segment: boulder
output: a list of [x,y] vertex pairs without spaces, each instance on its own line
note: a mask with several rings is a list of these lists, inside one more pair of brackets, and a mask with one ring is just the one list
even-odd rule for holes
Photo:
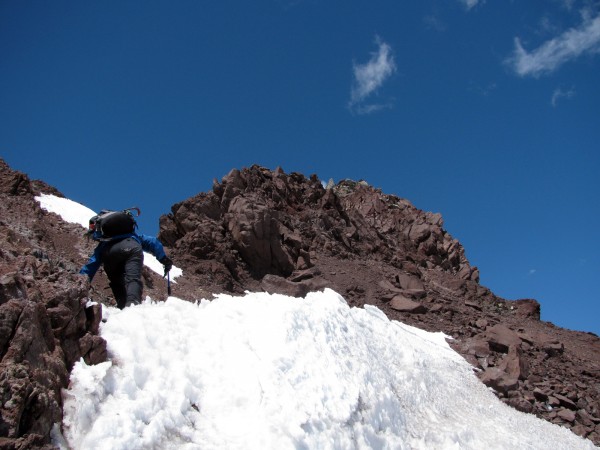
[[405,273],[401,273],[396,275],[396,280],[403,290],[424,291],[424,285],[422,281],[418,278],[412,275]]
[[533,299],[522,299],[511,302],[515,307],[515,312],[519,315],[526,318],[531,318],[535,320],[540,320],[540,312],[541,310],[539,302]]
[[486,357],[490,355],[490,350],[488,342],[484,339],[478,336],[469,339],[465,341],[466,346],[463,348],[463,352],[473,355],[477,357]]
[[577,410],[577,406],[575,402],[568,398],[562,395],[558,394],[554,394],[554,396],[560,403],[560,405],[564,407],[574,411]]
[[390,302],[389,306],[393,309],[404,313],[415,314],[422,314],[427,312],[427,308],[423,305],[419,303],[409,299],[402,295],[395,295]]
[[518,386],[518,378],[508,374],[503,370],[497,367],[490,367],[483,372],[480,376],[480,380],[486,385],[494,389],[499,392],[506,393],[515,390]]
[[503,359],[498,367],[502,370],[510,377],[519,380],[525,380],[529,374],[529,365],[520,348],[516,346],[511,346],[508,353]]
[[548,342],[544,344],[543,349],[547,356],[550,357],[555,357],[563,354],[564,350],[564,344],[563,344],[559,342]]
[[557,417],[567,422],[573,423],[574,422],[576,417],[575,412],[568,409],[562,409],[557,413]]
[[511,347],[515,347],[520,345],[521,341],[516,332],[504,325],[500,324],[486,329],[486,335],[491,349],[498,352],[504,353],[508,353]]
[[302,298],[306,296],[310,289],[307,285],[301,282],[293,282],[279,276],[269,274],[264,276],[261,282],[261,288],[266,292],[273,294],[281,294],[293,297]]

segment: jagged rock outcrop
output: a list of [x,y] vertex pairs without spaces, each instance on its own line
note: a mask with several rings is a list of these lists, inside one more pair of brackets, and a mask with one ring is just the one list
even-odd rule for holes
[[500,398],[509,405],[570,428],[600,445],[600,339],[595,335],[564,330],[540,320],[540,304],[532,299],[506,301],[479,284],[479,270],[468,263],[463,246],[444,229],[441,215],[418,210],[408,201],[393,195],[387,195],[363,182],[345,181],[325,187],[317,177],[253,166],[242,170],[233,170],[219,182],[214,180],[212,192],[199,194],[173,206],[171,214],[161,217],[159,238],[166,243],[178,264],[195,277],[193,282],[183,281],[176,287],[178,295],[191,298],[225,290],[236,293],[254,289],[303,297],[308,290],[330,287],[341,293],[351,305],[360,307],[365,303],[376,305],[390,317],[432,331],[442,331],[453,338],[451,345],[473,364],[482,381],[495,390]]
[[58,193],[42,183],[30,181],[26,175],[12,170],[0,159],[0,293],[0,448],[49,448],[50,431],[54,423],[60,423],[62,419],[61,389],[67,387],[69,372],[75,362],[81,358],[90,364],[106,360],[106,342],[98,335],[99,305],[88,306],[88,288],[85,281],[77,275],[72,261],[62,255],[57,244],[62,240],[71,240],[72,231],[66,223],[55,227],[46,221],[34,198],[40,188],[49,193]]
[[[394,196],[385,195],[363,183],[356,183],[346,180],[331,189],[325,189],[315,175],[309,179],[297,173],[286,175],[280,168],[273,172],[257,166],[241,171],[233,170],[219,183],[215,180],[212,192],[199,195],[173,206],[171,215],[161,217],[160,239],[174,249],[177,255],[197,267],[208,261],[220,264],[221,283],[223,288],[237,292],[250,278],[259,279],[267,274],[289,277],[295,271],[311,267],[311,253],[345,259],[381,261],[398,268],[413,272],[413,281],[420,276],[419,268],[441,270],[452,274],[460,279],[477,281],[479,276],[477,269],[470,266],[461,245],[442,228],[443,223],[440,215],[419,211],[407,201]],[[405,286],[404,290],[422,290],[422,286]],[[409,282],[406,274],[401,272],[397,275]]]

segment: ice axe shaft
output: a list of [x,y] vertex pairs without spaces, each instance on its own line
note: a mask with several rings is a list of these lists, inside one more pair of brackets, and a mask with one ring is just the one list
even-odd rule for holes
[[167,276],[167,292],[168,296],[171,296],[171,287],[170,278],[170,274],[168,271]]

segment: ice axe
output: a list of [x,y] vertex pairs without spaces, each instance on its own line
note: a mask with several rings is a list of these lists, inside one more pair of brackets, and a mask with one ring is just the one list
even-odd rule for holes
[[141,211],[139,207],[133,207],[123,210],[126,211],[127,211],[131,213],[131,211],[135,211],[137,213],[135,217],[139,217],[141,215]]
[[167,272],[166,276],[167,278],[167,293],[170,298],[171,295],[171,289],[170,276],[170,272]]

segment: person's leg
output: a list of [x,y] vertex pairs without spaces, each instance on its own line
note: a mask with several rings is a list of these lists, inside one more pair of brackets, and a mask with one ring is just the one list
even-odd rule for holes
[[140,244],[134,238],[128,238],[109,245],[103,258],[105,270],[110,281],[110,285],[117,302],[117,306],[121,309],[132,304],[139,304],[141,301],[142,288],[141,273],[143,262],[143,252]]
[[142,278],[143,258],[143,252],[141,246],[139,246],[129,254],[124,267],[124,284],[126,292],[126,306],[136,305],[141,303],[143,287],[141,276]]
[[113,293],[118,308],[122,310],[125,306],[127,294],[125,288],[123,273],[124,273],[124,265],[120,258],[116,258],[114,256],[104,260],[104,269],[108,278],[110,287]]

